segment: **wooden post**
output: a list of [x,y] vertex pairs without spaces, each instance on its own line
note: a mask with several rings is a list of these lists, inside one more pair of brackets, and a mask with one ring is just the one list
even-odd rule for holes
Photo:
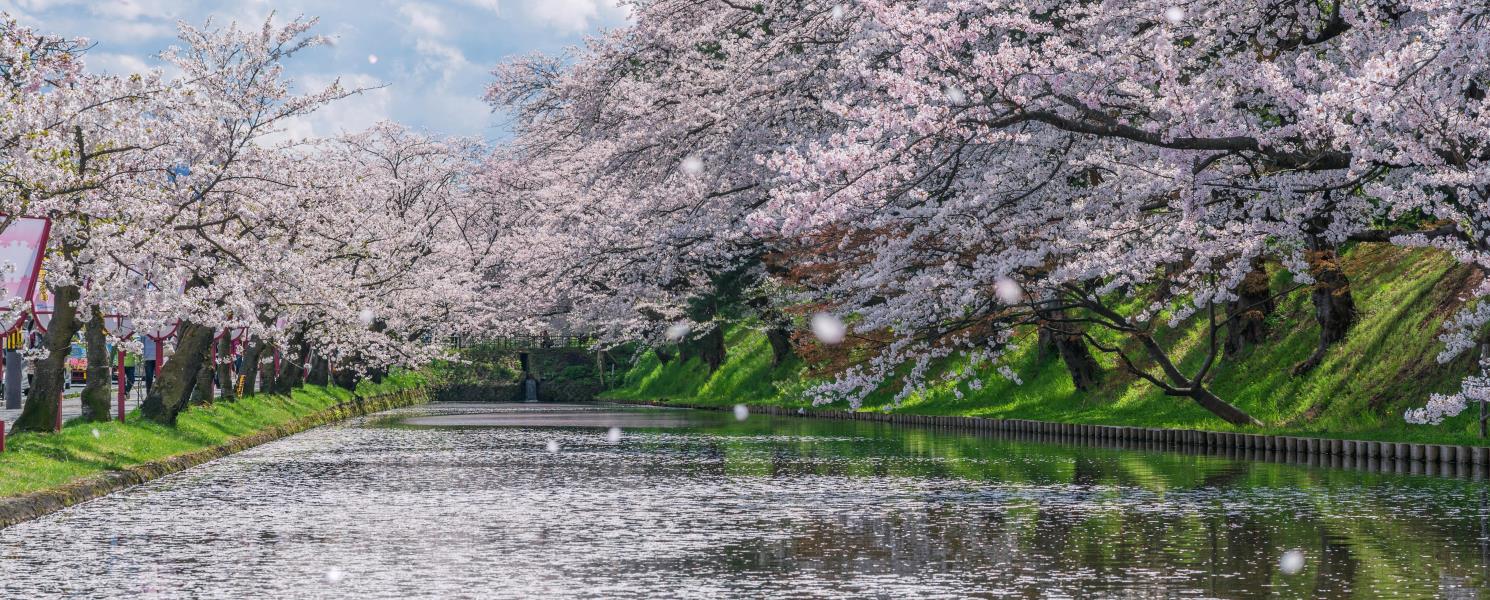
[[121,348],[117,348],[117,367],[118,375],[117,398],[117,420],[122,424],[125,419],[125,408],[126,394],[125,396],[126,379],[124,361],[125,363],[125,351]]

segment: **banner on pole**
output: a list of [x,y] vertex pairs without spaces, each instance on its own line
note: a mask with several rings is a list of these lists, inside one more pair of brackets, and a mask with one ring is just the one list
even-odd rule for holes
[[[51,225],[49,218],[16,217],[0,233],[0,278],[0,284],[4,290],[3,302],[7,304],[16,300],[32,303],[39,278]],[[17,328],[25,318],[24,314],[7,316],[5,333]],[[0,219],[6,218],[0,214]]]

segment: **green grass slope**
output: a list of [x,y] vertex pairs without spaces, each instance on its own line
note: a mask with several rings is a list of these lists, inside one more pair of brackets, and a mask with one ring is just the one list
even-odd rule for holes
[[[1220,362],[1210,383],[1214,392],[1269,424],[1262,431],[1360,438],[1472,443],[1478,440],[1476,419],[1468,413],[1438,426],[1412,426],[1402,421],[1403,410],[1424,403],[1429,393],[1452,391],[1474,363],[1467,355],[1445,365],[1436,361],[1442,324],[1458,307],[1470,282],[1470,271],[1440,252],[1361,243],[1343,255],[1360,316],[1345,342],[1333,346],[1322,364],[1304,376],[1292,377],[1291,368],[1312,353],[1318,333],[1306,290],[1284,297],[1269,319],[1270,339]],[[1102,385],[1089,392],[1076,391],[1058,357],[1039,355],[1029,330],[1009,362],[1022,384],[985,372],[981,389],[945,384],[893,406],[888,402],[894,391],[883,389],[866,400],[864,410],[886,410],[916,414],[961,415],[1155,427],[1234,429],[1187,399],[1167,397],[1150,384],[1120,371],[1115,357],[1097,354],[1105,369]],[[769,348],[762,333],[740,325],[727,334],[727,361],[712,375],[700,361],[660,363],[651,352],[641,357],[611,398],[719,405],[738,403],[805,405],[802,361],[771,367]],[[1193,368],[1204,357],[1205,328],[1198,322],[1163,331],[1160,338],[1183,365]],[[1286,273],[1275,275],[1274,290],[1292,285]],[[1110,332],[1097,331],[1093,334],[1119,344],[1126,342]],[[937,367],[944,370],[963,366],[952,360]]]

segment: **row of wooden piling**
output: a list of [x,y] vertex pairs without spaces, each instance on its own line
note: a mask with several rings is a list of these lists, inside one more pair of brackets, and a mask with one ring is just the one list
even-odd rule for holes
[[[765,406],[748,406],[750,411],[759,414],[879,422],[947,429],[1028,434],[1051,441],[1071,441],[1116,442],[1116,446],[1143,449],[1191,449],[1212,454],[1262,460],[1274,459],[1326,466],[1356,467],[1391,472],[1442,474],[1463,474],[1490,469],[1490,447],[1369,440],[1359,440],[1182,429],[1118,426],[959,416],[942,416]],[[721,410],[720,406],[686,406],[690,408]]]

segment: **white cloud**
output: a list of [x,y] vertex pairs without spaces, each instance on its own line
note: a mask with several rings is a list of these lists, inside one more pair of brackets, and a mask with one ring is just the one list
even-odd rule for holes
[[414,3],[408,3],[399,6],[399,12],[407,21],[408,28],[416,32],[431,36],[443,36],[446,31],[446,27],[433,8],[425,5]]
[[[332,137],[345,133],[361,131],[379,121],[391,119],[392,96],[389,87],[377,87],[383,83],[370,75],[355,74],[340,76],[341,84],[345,89],[369,88],[359,94],[335,101],[309,115],[288,119],[281,124],[281,131],[264,140],[265,145],[290,140]],[[303,90],[319,90],[328,86],[335,77],[330,75],[320,74],[302,77]]]
[[427,39],[418,39],[415,45],[416,52],[422,57],[421,67],[436,74],[443,84],[449,84],[464,71],[469,71],[472,65],[458,48]]
[[95,15],[108,18],[134,21],[144,16],[155,17],[161,17],[167,8],[150,1],[149,6],[137,0],[104,0],[90,4],[89,11]]
[[525,6],[528,17],[540,23],[566,33],[586,30],[598,22],[623,19],[626,15],[615,0],[526,0]]
[[148,63],[139,57],[127,54],[109,53],[89,53],[86,57],[86,63],[91,71],[120,75],[136,73],[143,73],[150,70]]
[[143,40],[163,38],[175,38],[178,32],[174,24],[161,23],[157,22],[110,20],[105,19],[94,24],[93,28],[89,30],[88,37],[96,39],[109,40],[129,40],[134,43]]
[[478,8],[486,10],[494,14],[500,14],[499,5],[499,0],[461,0],[466,4]]
[[479,136],[488,133],[483,129],[491,123],[490,107],[479,98],[466,94],[442,91],[436,94],[427,95],[420,99],[418,107],[425,114],[422,127],[440,132]]
[[39,12],[43,12],[65,6],[73,5],[79,3],[78,0],[16,0],[15,5],[18,9]]
[[[199,26],[210,18],[215,28],[234,22],[254,32],[272,12],[277,25],[301,15],[323,17],[314,32],[335,37],[335,46],[306,52],[288,63],[286,74],[299,92],[311,92],[328,83],[335,72],[359,74],[343,78],[347,87],[374,83],[374,75],[395,85],[343,100],[307,118],[286,122],[280,139],[325,136],[360,129],[380,119],[395,119],[433,131],[489,137],[504,135],[481,98],[490,65],[508,56],[539,50],[555,51],[586,31],[624,24],[627,16],[620,0],[365,0],[358,2],[315,0],[0,0],[0,8],[26,24],[50,33],[85,37],[95,44],[85,57],[91,71],[121,74],[161,67],[167,78],[177,75],[174,68],[152,57],[176,42],[175,20]],[[380,58],[375,64],[368,63],[369,54]]]

